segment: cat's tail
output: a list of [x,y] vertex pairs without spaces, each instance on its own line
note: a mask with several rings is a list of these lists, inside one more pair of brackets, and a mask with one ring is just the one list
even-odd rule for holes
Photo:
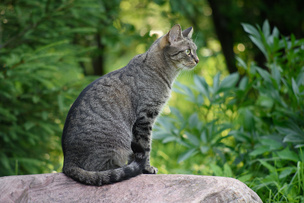
[[99,186],[113,183],[122,181],[136,176],[143,173],[143,171],[145,167],[147,157],[144,152],[136,152],[138,153],[134,153],[134,159],[130,164],[123,166],[119,168],[102,171],[88,171],[81,168],[74,163],[72,163],[65,165],[63,169],[63,173],[64,173],[71,178],[83,184]]

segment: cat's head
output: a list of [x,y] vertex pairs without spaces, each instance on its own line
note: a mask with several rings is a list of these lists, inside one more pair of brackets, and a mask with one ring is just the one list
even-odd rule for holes
[[173,63],[176,68],[181,69],[190,69],[196,66],[199,61],[199,59],[196,53],[197,47],[191,38],[193,33],[193,29],[194,28],[190,27],[182,32],[180,25],[176,24],[178,25],[173,26],[169,32],[164,36],[162,37],[161,42],[160,41],[162,48],[163,46],[164,53],[169,60]]

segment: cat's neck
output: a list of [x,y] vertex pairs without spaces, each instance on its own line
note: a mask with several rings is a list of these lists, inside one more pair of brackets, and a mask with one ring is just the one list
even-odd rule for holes
[[151,46],[149,50],[143,54],[142,55],[143,59],[143,63],[147,66],[145,66],[146,71],[152,72],[159,75],[161,78],[165,78],[170,84],[170,87],[180,71],[165,55],[163,49],[156,43]]

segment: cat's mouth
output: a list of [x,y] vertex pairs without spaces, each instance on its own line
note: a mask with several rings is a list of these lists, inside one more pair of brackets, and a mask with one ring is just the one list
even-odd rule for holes
[[185,69],[194,69],[192,68],[196,67],[197,63],[198,65],[199,60],[198,59],[194,61],[190,64],[185,64],[183,65],[187,68]]

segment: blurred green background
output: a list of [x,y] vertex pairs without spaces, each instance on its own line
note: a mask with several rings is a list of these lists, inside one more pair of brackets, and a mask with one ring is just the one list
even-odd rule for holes
[[98,77],[126,65],[131,58],[146,51],[154,40],[166,33],[175,24],[180,24],[184,30],[192,25],[194,29],[193,40],[197,45],[200,62],[194,70],[183,72],[178,78],[171,98],[154,126],[153,137],[152,164],[158,168],[161,174],[175,173],[223,176],[237,178],[245,183],[260,195],[264,202],[304,202],[304,43],[304,1],[300,0],[258,0],[254,1],[238,0],[152,0],[111,0],[1,0],[0,5],[0,176],[60,172],[62,167],[61,135],[66,115],[71,105],[83,88]]

